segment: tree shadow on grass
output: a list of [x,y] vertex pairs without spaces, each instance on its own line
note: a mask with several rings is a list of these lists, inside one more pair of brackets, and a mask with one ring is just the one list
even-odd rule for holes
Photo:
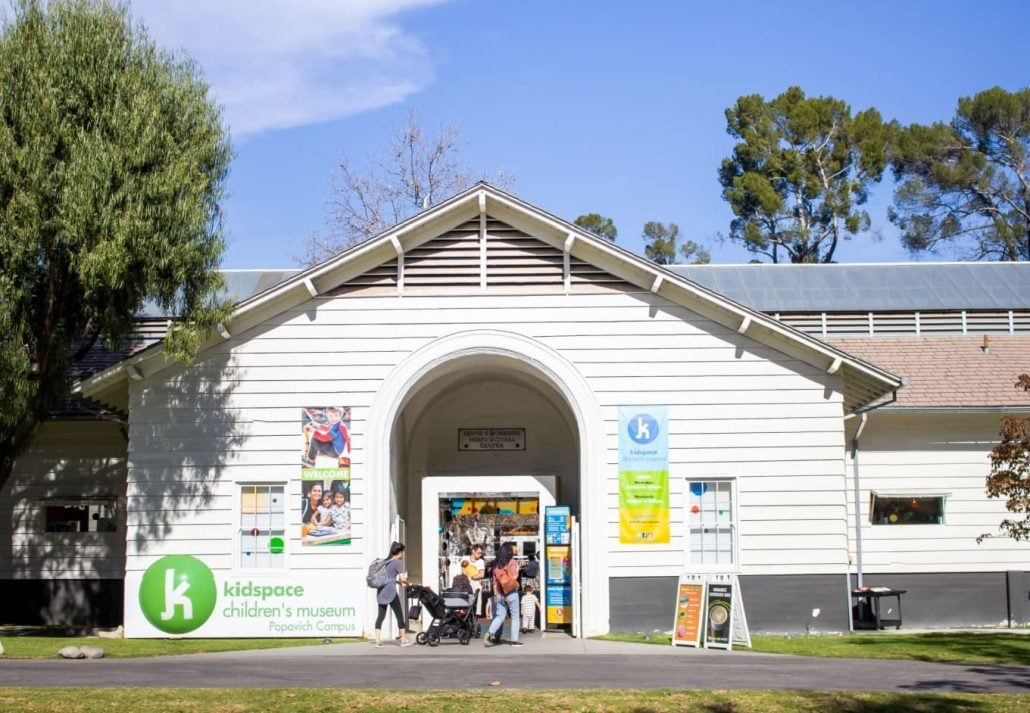
[[1025,668],[1014,666],[993,665],[985,666],[963,666],[955,664],[956,668],[964,672],[976,674],[982,677],[975,685],[962,683],[953,679],[925,680],[907,687],[912,690],[940,689],[946,687],[960,692],[977,693],[984,693],[986,688],[999,688],[1003,687],[1021,689],[1030,694],[1030,672]]
[[[907,652],[906,658],[927,662],[941,661],[940,652],[947,652],[954,655],[954,660],[991,660],[1019,665],[1030,665],[1030,636],[1017,634],[991,633],[941,633],[911,635],[866,635],[851,638],[857,648],[889,649],[894,648]],[[920,649],[924,649],[926,654],[919,653]]]
[[[769,696],[764,704],[775,710],[808,711],[833,711],[837,713],[896,713],[901,710],[910,713],[975,713],[997,710],[988,699],[940,694],[902,693],[859,693],[803,692],[778,693],[754,692],[758,697]],[[746,697],[730,692],[711,694],[718,699],[696,702],[683,710],[698,713],[736,713],[741,710],[758,710],[763,705],[763,700],[750,695]],[[624,709],[632,713],[656,713],[669,710],[668,707],[654,707],[643,705]]]

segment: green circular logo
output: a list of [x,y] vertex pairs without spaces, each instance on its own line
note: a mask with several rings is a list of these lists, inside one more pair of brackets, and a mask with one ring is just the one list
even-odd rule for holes
[[213,613],[217,597],[217,589],[213,573],[204,563],[194,556],[165,556],[152,564],[144,573],[139,590],[139,602],[146,619],[157,629],[170,634],[183,634],[193,631],[203,625]]

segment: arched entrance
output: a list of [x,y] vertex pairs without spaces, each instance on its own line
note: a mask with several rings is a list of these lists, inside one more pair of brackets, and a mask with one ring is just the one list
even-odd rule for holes
[[[422,541],[422,485],[424,478],[458,477],[482,484],[484,493],[503,487],[503,479],[518,476],[554,483],[556,501],[571,506],[581,525],[580,575],[583,586],[580,598],[582,631],[586,636],[608,631],[608,582],[604,564],[603,487],[599,481],[603,431],[599,410],[590,389],[578,371],[560,355],[534,340],[508,332],[482,330],[443,337],[407,357],[386,379],[370,410],[368,424],[368,544],[371,554],[386,550],[392,524],[402,517],[407,528],[409,573],[430,585],[437,585],[436,554],[424,550],[439,543]],[[459,428],[526,428],[526,442],[524,450],[461,452],[458,441]]]

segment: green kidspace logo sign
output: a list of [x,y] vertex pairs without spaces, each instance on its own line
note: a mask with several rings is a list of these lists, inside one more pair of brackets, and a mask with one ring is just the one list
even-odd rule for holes
[[139,590],[139,601],[141,609],[147,620],[158,630],[171,634],[183,634],[196,630],[209,619],[215,608],[217,597],[217,589],[213,573],[203,562],[192,556],[177,555],[164,557],[151,565],[144,573]]

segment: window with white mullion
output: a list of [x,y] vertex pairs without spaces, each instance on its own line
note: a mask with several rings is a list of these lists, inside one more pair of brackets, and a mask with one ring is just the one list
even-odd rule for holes
[[241,569],[285,569],[284,541],[285,537],[285,485],[239,485],[240,528],[239,532],[240,556],[239,565]]
[[735,540],[734,506],[732,480],[689,480],[687,490],[688,506],[687,510],[689,539],[690,565],[703,567],[726,568],[734,565]]

